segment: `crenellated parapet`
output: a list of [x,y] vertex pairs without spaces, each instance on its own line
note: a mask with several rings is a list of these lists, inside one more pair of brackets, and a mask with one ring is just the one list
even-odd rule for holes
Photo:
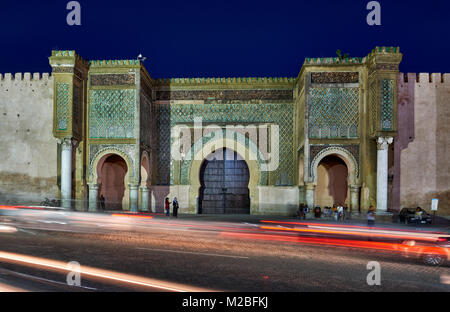
[[98,67],[122,67],[120,66],[127,67],[134,66],[139,67],[141,66],[141,62],[139,60],[135,59],[127,59],[123,60],[93,60],[89,61],[89,66]]
[[335,65],[340,64],[338,65],[343,65],[350,64],[348,65],[357,64],[362,64],[365,62],[365,58],[357,57],[350,57],[344,58],[332,57],[334,58],[328,57],[324,57],[326,58],[305,58],[304,64],[302,65]]
[[12,74],[10,73],[0,74],[0,90],[3,92],[0,96],[13,97],[17,96],[27,94],[27,96],[44,96],[44,97],[53,93],[53,79],[55,78],[48,73],[39,74],[41,73],[32,73],[34,74],[28,73],[18,73]]
[[418,83],[426,85],[427,84],[433,84],[437,86],[443,86],[445,85],[450,86],[450,73],[443,73],[445,74],[439,73],[399,73],[399,84],[411,84]]
[[37,72],[32,74],[28,72],[24,73],[14,73],[16,74],[9,73],[1,74],[0,72],[0,83],[15,82],[36,82],[45,83],[51,81],[53,77],[48,73],[43,73],[41,76],[41,74]]

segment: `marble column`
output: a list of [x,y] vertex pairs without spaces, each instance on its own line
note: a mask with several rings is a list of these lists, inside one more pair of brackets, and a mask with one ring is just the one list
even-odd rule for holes
[[73,144],[71,139],[66,139],[61,142],[61,192],[62,208],[71,208],[72,183],[72,148]]
[[99,187],[98,184],[89,184],[89,202],[88,211],[97,211],[98,195],[98,191]]
[[360,187],[357,185],[351,185],[350,188],[350,211],[354,212],[358,212],[359,210],[359,197]]
[[130,211],[133,212],[138,212],[138,185],[134,185],[130,184],[129,187],[129,199]]
[[376,206],[377,211],[383,212],[387,212],[388,180],[388,147],[393,141],[393,137],[378,137],[377,142],[377,208]]
[[149,190],[146,186],[142,186],[140,187],[141,193],[141,204],[140,211],[147,212],[149,211]]
[[315,187],[314,183],[307,183],[305,186],[305,192],[306,204],[310,210],[311,212],[314,207],[315,191]]

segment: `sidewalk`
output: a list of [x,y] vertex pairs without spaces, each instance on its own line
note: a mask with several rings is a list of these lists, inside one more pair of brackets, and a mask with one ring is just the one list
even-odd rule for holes
[[[185,220],[189,220],[227,222],[238,223],[242,222],[258,224],[262,220],[282,221],[293,222],[323,223],[327,224],[346,225],[367,226],[367,222],[364,214],[353,214],[350,219],[348,218],[342,221],[336,221],[330,217],[314,218],[313,214],[308,214],[305,220],[286,216],[266,215],[223,215],[209,214],[205,215],[185,214],[178,214],[178,219]],[[375,226],[377,227],[394,228],[408,230],[437,231],[450,233],[450,222],[439,224],[423,224],[417,227],[415,224],[410,224],[406,225],[402,223],[396,223],[392,222],[392,215],[388,218],[384,218],[384,220],[375,220]],[[165,216],[161,215],[161,217],[168,218]],[[170,218],[174,218],[171,215]]]

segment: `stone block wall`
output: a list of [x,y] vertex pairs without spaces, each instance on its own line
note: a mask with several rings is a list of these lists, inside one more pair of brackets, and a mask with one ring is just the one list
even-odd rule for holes
[[59,193],[57,179],[57,144],[52,134],[53,120],[53,77],[46,72],[42,76],[38,73],[18,73],[14,74],[0,74],[0,165],[0,203],[40,203],[45,197],[52,198],[57,198]]

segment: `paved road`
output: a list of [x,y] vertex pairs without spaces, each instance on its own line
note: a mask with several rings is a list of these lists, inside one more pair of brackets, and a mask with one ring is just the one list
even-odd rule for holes
[[[124,224],[97,226],[94,232],[92,224],[69,228],[65,224],[51,223],[19,224],[17,233],[0,233],[0,251],[68,262],[76,261],[85,266],[173,283],[204,289],[231,291],[294,291],[450,291],[450,285],[445,282],[450,274],[449,266],[429,267],[416,260],[403,258],[394,253],[335,246],[320,246],[303,243],[290,239],[285,241],[264,239],[250,235],[255,224],[212,222],[157,218]],[[66,287],[66,271],[55,272],[51,270],[0,261],[0,288],[4,285],[32,291],[41,290],[82,291],[140,290],[161,291],[161,289],[81,275],[83,288]],[[381,286],[369,286],[366,281],[369,271],[366,266],[371,261],[378,261],[381,266]],[[81,233],[89,228],[89,233]]]

